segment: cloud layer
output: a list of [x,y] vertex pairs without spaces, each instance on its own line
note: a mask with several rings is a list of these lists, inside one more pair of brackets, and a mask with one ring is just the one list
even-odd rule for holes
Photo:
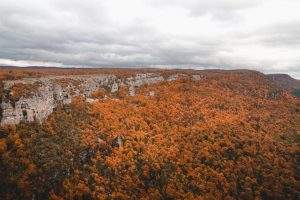
[[196,0],[132,0],[128,1],[120,0],[91,0],[87,1],[77,0],[45,0],[41,1],[31,0],[0,0],[0,64],[6,64],[60,66],[167,66],[201,68],[222,68],[226,69],[239,68],[247,68],[259,70],[268,73],[288,73],[300,79],[300,0],[213,0],[208,1]]

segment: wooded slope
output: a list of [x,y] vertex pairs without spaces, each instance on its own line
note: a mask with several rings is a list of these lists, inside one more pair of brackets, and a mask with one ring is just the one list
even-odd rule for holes
[[3,127],[0,142],[0,196],[4,199],[212,199],[299,199],[299,168],[300,100],[275,85],[263,74],[251,71],[236,71],[226,72],[218,71],[204,72],[198,71],[207,78],[195,82],[185,76],[179,80],[142,87],[134,97],[128,97],[124,91],[128,88],[122,88],[116,96],[103,99],[103,94],[98,95],[99,100],[91,104],[86,102],[82,97],[75,98],[71,105],[58,108],[43,124],[34,123]]

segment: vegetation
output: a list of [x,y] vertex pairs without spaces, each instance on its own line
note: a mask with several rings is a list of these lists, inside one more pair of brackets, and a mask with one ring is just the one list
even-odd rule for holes
[[292,93],[293,93],[294,96],[300,97],[300,89],[294,89]]
[[34,95],[38,90],[41,85],[39,82],[35,82],[34,84],[30,84],[18,83],[14,84],[11,89],[10,99],[12,102],[16,102],[17,101],[22,97],[28,98]]
[[74,98],[71,104],[59,107],[43,124],[34,123],[3,127],[0,133],[0,199],[295,199],[299,198],[299,175],[297,169],[299,162],[300,122],[300,100],[275,86],[262,74],[255,72],[205,72],[206,80],[194,81],[187,77],[175,81],[146,86],[139,89],[136,96],[130,97],[125,92],[127,88],[122,86],[118,94],[104,99],[106,92],[102,90],[97,91],[92,95],[99,100],[88,104],[83,97]]

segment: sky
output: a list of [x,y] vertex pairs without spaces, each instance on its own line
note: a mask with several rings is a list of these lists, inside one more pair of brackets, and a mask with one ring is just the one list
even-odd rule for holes
[[286,73],[296,78],[300,78],[300,0],[138,0],[16,0],[0,0],[0,65],[78,67],[151,67],[209,69],[213,68],[226,69],[249,69],[258,70],[265,73]]

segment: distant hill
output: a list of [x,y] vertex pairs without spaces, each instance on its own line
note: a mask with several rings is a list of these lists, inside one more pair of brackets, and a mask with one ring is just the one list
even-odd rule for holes
[[268,74],[267,77],[277,85],[283,88],[284,89],[291,91],[294,95],[300,97],[300,80],[295,79],[290,76],[286,74]]

